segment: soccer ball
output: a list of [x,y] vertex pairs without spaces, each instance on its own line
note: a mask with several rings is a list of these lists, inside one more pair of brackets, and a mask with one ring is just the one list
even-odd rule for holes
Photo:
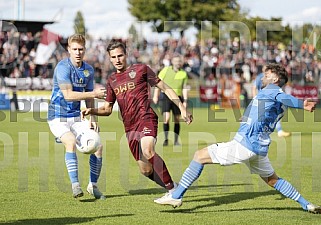
[[76,140],[76,148],[81,152],[85,154],[92,154],[96,152],[101,144],[100,141],[100,137],[98,133],[91,129],[89,131],[89,129],[85,131],[84,131],[77,135]]

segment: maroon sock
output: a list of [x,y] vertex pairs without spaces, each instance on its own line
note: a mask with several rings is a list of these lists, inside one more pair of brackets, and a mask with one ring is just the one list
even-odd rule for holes
[[159,185],[164,188],[166,188],[165,185],[158,175],[157,172],[156,174],[154,170],[148,177],[149,179],[153,181]]
[[156,176],[154,176],[154,180],[156,183],[160,182],[164,185],[160,185],[166,188],[167,190],[171,190],[174,186],[174,184],[169,173],[164,161],[163,160],[156,152],[155,155],[151,158],[148,161],[152,164],[154,171],[155,175],[157,175],[160,180],[157,182]]

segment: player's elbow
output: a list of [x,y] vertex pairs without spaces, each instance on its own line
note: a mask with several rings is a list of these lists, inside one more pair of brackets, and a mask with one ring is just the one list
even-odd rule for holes
[[103,116],[108,116],[112,114],[112,108],[106,107],[108,108],[105,107],[101,107],[103,108],[100,108],[98,115]]

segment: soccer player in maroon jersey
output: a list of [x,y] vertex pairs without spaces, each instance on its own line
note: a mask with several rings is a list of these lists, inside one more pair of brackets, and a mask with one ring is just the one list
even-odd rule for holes
[[97,108],[89,108],[81,112],[83,116],[89,115],[108,116],[112,113],[112,109],[115,102],[117,100],[121,113],[129,146],[132,153],[139,166],[141,173],[169,191],[173,190],[175,185],[162,158],[155,152],[155,148],[158,124],[158,117],[151,107],[149,97],[149,86],[155,86],[162,90],[180,109],[182,118],[189,125],[192,121],[192,115],[186,109],[174,91],[168,85],[158,78],[156,74],[145,64],[139,64],[127,65],[126,54],[126,46],[121,42],[116,40],[112,40],[107,48],[111,62],[116,69],[115,73],[108,77],[106,86],[107,94],[104,106]]

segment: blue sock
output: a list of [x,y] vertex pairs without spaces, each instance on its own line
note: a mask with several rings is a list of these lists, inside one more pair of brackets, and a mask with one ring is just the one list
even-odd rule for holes
[[97,158],[95,154],[91,154],[90,157],[89,161],[90,169],[90,182],[95,184],[96,182],[97,184],[98,178],[99,178],[102,166],[102,158]]
[[76,153],[65,152],[65,161],[67,169],[71,183],[74,183],[79,182],[78,179],[78,162]]
[[284,180],[281,178],[279,178],[274,186],[275,189],[277,190],[286,197],[296,201],[302,206],[302,208],[306,210],[307,209],[306,206],[310,203],[304,199],[301,195],[290,183],[285,180]]
[[172,197],[176,199],[178,199],[182,198],[184,194],[187,190],[198,177],[200,176],[203,169],[204,165],[201,164],[193,160],[192,160],[189,166],[185,171],[180,181],[178,186],[172,194]]

